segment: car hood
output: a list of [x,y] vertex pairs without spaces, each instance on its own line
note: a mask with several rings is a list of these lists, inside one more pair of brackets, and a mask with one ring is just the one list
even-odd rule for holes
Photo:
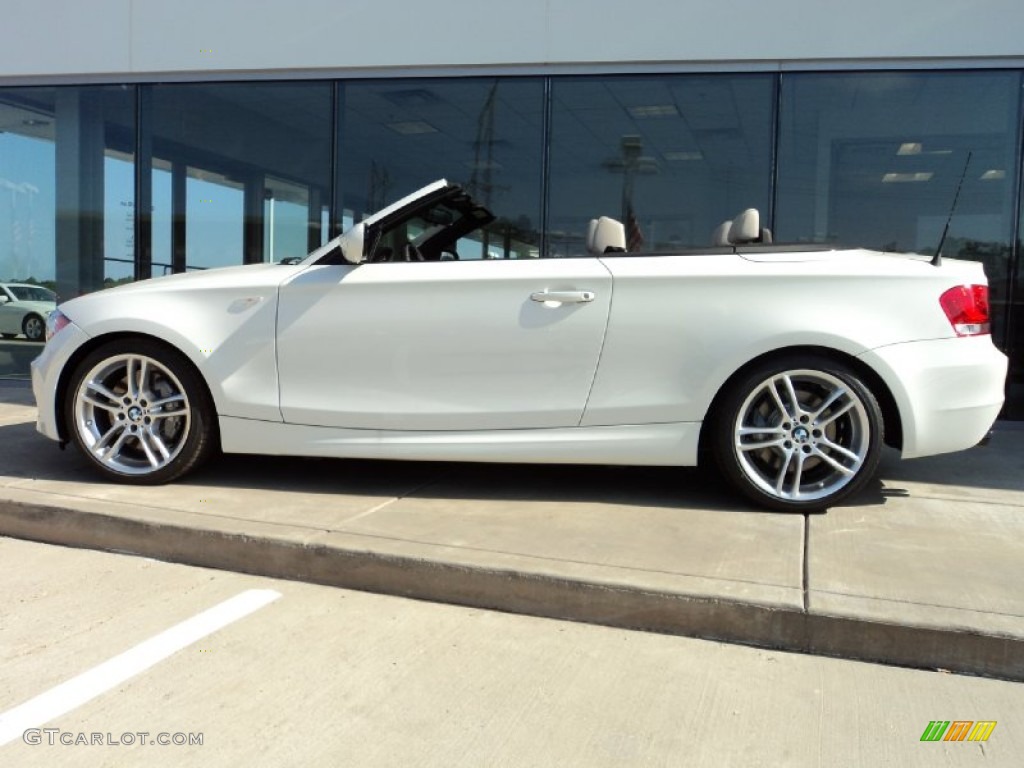
[[181,273],[143,280],[91,293],[60,304],[62,311],[72,313],[80,306],[97,301],[105,302],[115,297],[123,298],[133,294],[145,294],[186,291],[214,290],[228,288],[263,288],[277,285],[302,269],[296,265],[290,265],[261,263],[248,265],[225,267],[193,272]]

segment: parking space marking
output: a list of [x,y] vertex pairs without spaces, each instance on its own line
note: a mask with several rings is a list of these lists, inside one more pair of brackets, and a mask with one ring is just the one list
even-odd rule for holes
[[282,596],[279,592],[267,589],[252,589],[241,593],[206,610],[172,627],[124,652],[0,715],[0,747],[20,737],[26,729],[38,727],[74,709],[151,667],[186,647],[269,604]]

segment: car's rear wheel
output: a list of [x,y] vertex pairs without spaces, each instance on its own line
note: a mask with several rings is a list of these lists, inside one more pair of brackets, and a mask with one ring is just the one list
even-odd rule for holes
[[713,423],[712,447],[723,473],[740,492],[760,505],[782,512],[818,512],[860,491],[875,473],[881,453],[883,419],[876,398],[851,368],[825,357],[804,355],[767,360],[747,372],[726,390]]
[[81,361],[72,375],[65,407],[66,423],[75,442],[88,458],[107,476],[122,481],[144,484],[159,484],[177,479],[194,468],[210,454],[215,444],[215,415],[211,400],[203,382],[189,361],[176,351],[150,340],[130,339],[110,342],[96,349]]
[[29,314],[24,319],[22,325],[22,330],[27,339],[31,341],[43,341],[45,334],[45,322],[42,317],[36,314]]

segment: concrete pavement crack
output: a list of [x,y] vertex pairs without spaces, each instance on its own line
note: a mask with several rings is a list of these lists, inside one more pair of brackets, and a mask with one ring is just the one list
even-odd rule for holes
[[804,520],[802,546],[802,607],[805,614],[809,613],[809,534],[810,518],[809,514],[804,514]]

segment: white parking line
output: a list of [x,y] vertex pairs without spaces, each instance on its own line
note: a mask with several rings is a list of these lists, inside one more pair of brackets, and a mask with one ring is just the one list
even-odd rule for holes
[[184,648],[280,598],[281,594],[273,590],[248,590],[182,622],[81,674],[0,715],[0,747],[21,737],[25,730],[38,727],[72,710],[138,674]]

